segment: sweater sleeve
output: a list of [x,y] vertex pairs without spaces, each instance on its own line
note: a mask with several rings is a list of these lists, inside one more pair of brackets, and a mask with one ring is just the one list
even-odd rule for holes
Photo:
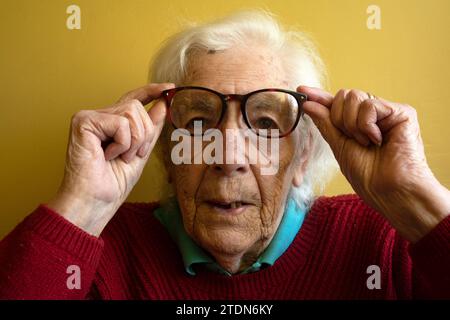
[[412,290],[415,298],[427,298],[450,299],[450,216],[442,221],[429,233],[416,243],[409,246],[409,254],[412,262],[413,272],[413,277]]
[[0,243],[0,299],[87,299],[102,253],[103,247],[103,240],[90,235],[68,221],[45,205],[40,205],[35,211],[28,216],[9,234]]

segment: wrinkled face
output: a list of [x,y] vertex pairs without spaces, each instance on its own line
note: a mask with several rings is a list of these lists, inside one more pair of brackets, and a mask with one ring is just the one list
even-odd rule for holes
[[[260,255],[272,238],[281,220],[288,192],[293,183],[298,185],[301,181],[305,160],[304,156],[296,154],[300,137],[297,130],[286,137],[279,139],[279,167],[277,173],[273,175],[261,174],[260,164],[250,163],[247,158],[244,164],[188,164],[174,165],[170,160],[168,166],[169,174],[174,185],[178,201],[182,212],[184,225],[187,232],[196,242],[216,258],[220,256],[241,256],[243,260],[250,261]],[[266,50],[250,50],[246,48],[234,48],[225,51],[199,54],[191,61],[188,78],[181,84],[206,87],[227,94],[245,94],[252,91],[265,88],[287,88],[284,71],[276,57]],[[219,129],[225,133],[226,129],[241,128],[243,123],[239,102],[230,101]],[[168,141],[172,148],[177,143]]]

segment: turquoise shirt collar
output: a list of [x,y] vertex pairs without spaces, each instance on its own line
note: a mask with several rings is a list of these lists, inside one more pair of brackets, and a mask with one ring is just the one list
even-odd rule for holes
[[[216,263],[212,257],[192,240],[186,232],[184,228],[179,207],[176,199],[172,198],[164,205],[154,211],[155,216],[168,231],[171,237],[177,245],[181,253],[183,260],[186,272],[191,275],[196,274],[193,268],[195,264],[205,264],[209,268],[221,273],[232,276],[231,274]],[[287,249],[291,244],[303,223],[306,211],[300,209],[293,198],[288,198],[283,216],[279,226],[271,242],[254,264],[240,273],[248,273],[258,271],[263,267],[272,266],[275,262]]]

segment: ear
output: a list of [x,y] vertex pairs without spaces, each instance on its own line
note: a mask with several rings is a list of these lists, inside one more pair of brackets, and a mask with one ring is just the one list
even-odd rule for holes
[[298,187],[302,184],[304,175],[305,172],[311,155],[312,135],[310,132],[309,135],[308,139],[306,139],[305,145],[301,154],[297,155],[296,154],[297,159],[295,169],[294,167],[294,172],[292,184],[295,186],[293,187]]

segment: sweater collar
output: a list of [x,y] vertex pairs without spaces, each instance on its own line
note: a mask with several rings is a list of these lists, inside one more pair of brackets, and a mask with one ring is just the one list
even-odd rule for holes
[[[198,264],[204,264],[209,268],[223,274],[231,276],[231,274],[216,263],[210,255],[193,241],[184,229],[182,218],[178,204],[175,198],[171,198],[168,202],[154,211],[154,215],[167,230],[179,249],[182,256],[186,272],[193,276],[196,274],[193,267]],[[260,256],[254,264],[242,272],[242,274],[258,271],[265,267],[272,266],[275,262],[287,249],[293,241],[301,226],[305,217],[306,211],[299,208],[294,199],[288,198],[281,222],[272,240],[266,249]]]

